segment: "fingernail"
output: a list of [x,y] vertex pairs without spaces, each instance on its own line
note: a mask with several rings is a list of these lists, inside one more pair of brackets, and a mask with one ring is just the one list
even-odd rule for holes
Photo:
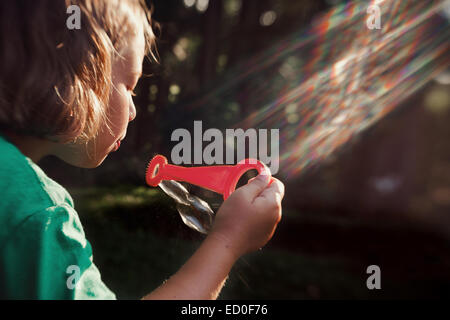
[[257,179],[263,182],[268,182],[268,181],[270,177],[269,175],[263,174],[259,174],[256,179]]

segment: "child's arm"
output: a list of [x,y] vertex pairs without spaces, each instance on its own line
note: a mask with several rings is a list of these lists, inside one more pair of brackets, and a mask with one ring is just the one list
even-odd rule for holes
[[271,238],[281,217],[281,200],[284,194],[284,185],[276,179],[269,185],[268,177],[260,176],[237,190],[224,203],[217,214],[213,229],[197,251],[179,271],[157,289],[143,298],[146,299],[216,299],[219,294],[234,263],[244,254],[258,249],[265,245]]
[[144,297],[144,299],[181,300],[212,299],[216,299],[221,290],[230,271],[237,258],[234,254],[221,243],[220,240],[209,236],[205,240],[200,247],[195,253],[179,271],[157,289],[151,293]]

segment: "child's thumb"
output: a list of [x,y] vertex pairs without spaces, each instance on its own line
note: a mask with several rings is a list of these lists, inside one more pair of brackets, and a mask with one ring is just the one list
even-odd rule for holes
[[270,175],[261,174],[254,178],[246,185],[242,187],[241,188],[253,199],[259,195],[268,185],[271,177]]

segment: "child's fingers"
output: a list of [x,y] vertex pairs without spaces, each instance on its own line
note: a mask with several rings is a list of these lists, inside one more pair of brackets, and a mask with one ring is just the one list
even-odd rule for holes
[[[284,197],[285,189],[285,187],[283,183],[277,179],[273,177],[271,177],[271,179],[265,190],[263,192],[268,189],[272,187],[274,191],[281,195],[282,199]],[[250,183],[255,179],[258,177],[254,177],[250,179],[249,178],[248,183]],[[270,189],[269,191],[270,193],[272,189]]]
[[281,201],[284,196],[285,189],[283,183],[281,183],[278,179],[274,178],[272,178],[272,180],[271,184],[260,193],[258,197],[258,201],[262,201],[267,206],[281,206]]
[[270,181],[270,176],[266,175],[261,175],[261,174],[256,177],[250,180],[246,185],[241,187],[241,192],[244,192],[252,199],[256,198],[268,185]]
[[279,180],[273,177],[272,176],[272,180],[268,187],[261,193],[261,197],[262,196],[269,193],[275,193],[279,194],[283,199],[285,192],[285,187],[283,183]]
[[257,178],[255,177],[251,178],[250,178],[247,183],[247,184],[250,183],[255,179]]
[[[253,180],[257,178],[257,175],[256,177],[250,178],[247,182],[247,184],[252,182]],[[274,178],[272,177],[270,181],[269,182],[268,186],[271,184]]]

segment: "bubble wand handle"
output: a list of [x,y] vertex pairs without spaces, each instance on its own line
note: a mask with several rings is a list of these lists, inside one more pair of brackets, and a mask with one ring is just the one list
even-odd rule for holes
[[271,173],[268,167],[260,161],[255,159],[245,159],[234,165],[190,167],[185,167],[169,164],[166,158],[161,155],[156,155],[149,163],[146,173],[146,183],[151,186],[156,187],[162,180],[172,180],[186,182],[215,192],[223,195],[225,201],[235,190],[237,184],[242,175],[248,171],[253,169],[257,170],[259,174],[271,176]]

